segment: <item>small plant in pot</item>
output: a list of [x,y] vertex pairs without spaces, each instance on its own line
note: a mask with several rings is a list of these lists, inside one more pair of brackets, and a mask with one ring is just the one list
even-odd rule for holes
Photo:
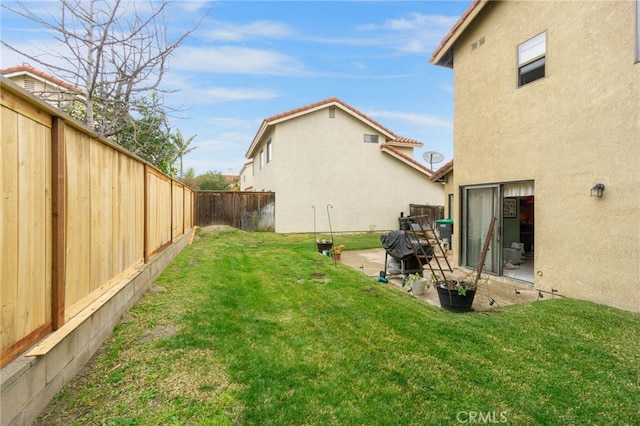
[[448,279],[435,275],[432,278],[433,283],[437,290],[440,302],[442,308],[454,312],[468,312],[472,310],[471,308],[477,287],[477,282],[467,279]]
[[425,290],[431,286],[428,280],[418,273],[416,273],[407,275],[403,283],[403,286],[408,284],[411,290],[414,295],[420,295],[424,294]]
[[346,246],[342,244],[331,248],[330,251],[331,254],[335,261],[336,260],[340,260],[342,251],[343,251],[345,247]]

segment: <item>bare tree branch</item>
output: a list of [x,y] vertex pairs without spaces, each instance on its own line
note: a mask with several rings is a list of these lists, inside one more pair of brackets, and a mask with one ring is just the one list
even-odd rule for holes
[[35,55],[20,50],[1,40],[2,44],[51,70],[55,70],[64,81],[72,82],[85,93],[81,101],[84,106],[85,123],[102,136],[111,137],[124,129],[130,121],[131,109],[136,98],[158,90],[166,71],[168,57],[199,27],[206,14],[192,27],[172,41],[168,35],[165,17],[170,1],[149,1],[150,9],[146,14],[140,11],[135,2],[86,0],[60,0],[59,15],[37,16],[24,2],[17,2],[13,8],[3,4],[1,8],[33,21],[53,34],[53,38],[62,44],[67,51],[54,52],[41,50]]

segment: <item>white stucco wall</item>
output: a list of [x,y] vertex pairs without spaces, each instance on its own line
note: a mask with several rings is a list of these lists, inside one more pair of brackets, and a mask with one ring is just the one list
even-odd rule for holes
[[[455,186],[527,180],[535,181],[535,287],[544,290],[636,311],[640,310],[640,105],[640,63],[634,62],[634,2],[501,2],[489,4],[455,45],[454,71],[455,138],[454,142]],[[546,77],[517,89],[517,45],[544,31],[547,35]],[[604,198],[590,198],[590,188],[597,183],[606,184]],[[483,37],[485,42],[474,50],[470,45]]]
[[254,190],[253,168],[253,164],[249,162],[244,165],[240,172],[240,190],[243,191],[250,190]]
[[397,229],[399,212],[408,213],[410,203],[443,205],[443,185],[429,181],[428,177],[380,150],[380,146],[384,141],[384,136],[379,133],[379,143],[364,143],[364,134],[377,134],[374,130],[339,108],[336,108],[335,118],[329,118],[328,107],[278,124],[274,131],[262,138],[263,143],[272,138],[273,160],[260,169],[257,155],[254,161],[254,185],[256,190],[271,190],[276,192],[276,232],[314,232],[314,205],[316,216],[316,231],[329,232],[327,205],[330,204],[331,225],[334,232],[347,232]]

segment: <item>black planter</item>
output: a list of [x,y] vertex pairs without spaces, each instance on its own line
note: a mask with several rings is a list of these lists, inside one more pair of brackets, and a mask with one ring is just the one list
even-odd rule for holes
[[440,302],[442,308],[454,312],[468,312],[472,310],[471,308],[475,294],[475,290],[466,290],[466,294],[463,296],[458,294],[458,290],[452,290],[436,286]]
[[323,243],[319,242],[317,242],[317,246],[318,252],[322,253],[324,251],[328,251],[332,248],[333,244],[332,242]]

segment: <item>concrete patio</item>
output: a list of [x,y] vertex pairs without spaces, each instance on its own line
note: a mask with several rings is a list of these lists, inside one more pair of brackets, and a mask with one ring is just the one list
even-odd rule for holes
[[[494,277],[483,274],[473,304],[473,311],[483,311],[498,307],[510,305],[551,299],[553,296],[549,294],[544,294],[544,299],[539,298],[539,293],[532,284],[502,277]],[[340,261],[374,279],[380,277],[380,272],[385,270],[385,251],[382,247],[376,249],[343,251]],[[437,291],[432,287],[425,291],[424,295],[414,297],[435,306],[440,306]],[[388,285],[394,286],[400,291],[408,291],[408,287],[402,287],[402,275],[394,275],[385,277],[389,280]],[[475,277],[474,271],[454,267],[451,277]]]

